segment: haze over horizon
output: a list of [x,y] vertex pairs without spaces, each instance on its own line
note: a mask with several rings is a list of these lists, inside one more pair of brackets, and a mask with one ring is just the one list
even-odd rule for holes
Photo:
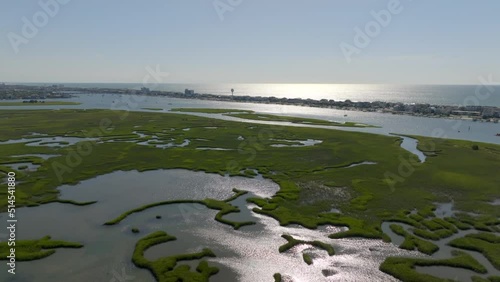
[[[148,68],[159,66],[161,72],[169,73],[162,83],[280,83],[403,84],[478,84],[478,77],[491,75],[498,80],[500,72],[500,38],[494,36],[500,28],[497,18],[500,2],[491,0],[480,2],[447,0],[438,2],[429,0],[317,1],[313,3],[295,0],[266,2],[261,0],[160,1],[156,0],[144,2],[111,0],[105,2],[94,0],[84,1],[43,0],[39,1],[0,1],[0,10],[5,11],[0,20],[0,82],[121,83],[141,83]],[[36,31],[26,32],[26,22],[35,26]],[[369,39],[358,45],[361,37]],[[45,22],[42,13],[47,15]]]

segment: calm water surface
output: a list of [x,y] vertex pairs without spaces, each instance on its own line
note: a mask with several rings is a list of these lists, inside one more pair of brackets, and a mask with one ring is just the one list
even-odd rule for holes
[[[231,95],[231,88],[235,90],[234,95],[240,95],[287,98],[332,99],[338,101],[350,100],[355,101],[379,101],[413,103],[422,103],[452,105],[467,105],[472,103],[471,97],[480,97],[479,104],[484,105],[500,106],[500,86],[491,84],[479,85],[394,85],[372,84],[259,84],[186,84],[170,83],[168,84],[157,84],[149,86],[153,90],[157,90],[177,92],[183,92],[186,88],[195,90],[196,93],[223,95]],[[145,85],[130,83],[63,83],[67,86],[94,88],[134,89],[139,89]],[[31,84],[35,86],[44,84]],[[482,82],[478,77],[478,83]],[[487,77],[483,78],[488,81]]]
[[[17,232],[18,239],[32,239],[51,234],[53,239],[81,242],[86,246],[81,249],[58,249],[56,254],[42,260],[18,263],[18,273],[14,279],[1,272],[0,281],[66,281],[69,276],[74,281],[110,281],[125,274],[137,281],[155,281],[148,271],[135,268],[129,261],[135,242],[144,235],[160,229],[176,236],[179,240],[153,247],[146,252],[147,258],[152,259],[174,254],[200,251],[204,247],[210,247],[218,257],[208,259],[212,264],[221,268],[220,273],[213,277],[215,281],[272,281],[272,275],[278,271],[296,281],[391,281],[395,280],[377,269],[386,256],[398,255],[423,256],[417,253],[400,250],[394,245],[375,240],[348,239],[334,240],[328,239],[327,235],[342,230],[335,227],[326,227],[316,230],[310,230],[296,226],[282,227],[273,219],[256,214],[251,211],[252,205],[246,203],[245,198],[254,195],[270,198],[279,188],[275,183],[260,178],[223,177],[219,175],[181,170],[160,170],[141,173],[134,171],[125,172],[119,171],[84,181],[77,185],[60,187],[61,198],[79,201],[99,201],[93,205],[81,207],[55,203],[38,207],[18,209],[19,226]],[[65,108],[88,109],[123,109],[139,111],[147,107],[162,108],[162,112],[178,107],[223,108],[245,109],[265,113],[325,119],[340,122],[350,121],[375,125],[382,128],[336,128],[342,130],[384,134],[409,134],[479,141],[500,144],[500,137],[493,136],[500,131],[499,124],[394,115],[387,114],[289,106],[176,99],[152,97],[142,97],[139,103],[124,102],[124,97],[117,95],[79,95],[69,100],[83,102],[75,106],[43,106],[0,107],[2,109],[58,109]],[[241,209],[242,213],[226,215],[227,219],[244,221],[249,220],[257,221],[257,225],[244,227],[236,231],[213,220],[216,212],[198,204],[182,204],[157,207],[130,216],[116,226],[103,226],[102,224],[127,210],[153,202],[177,199],[203,199],[209,197],[219,199],[231,197],[233,187],[248,190],[252,193],[232,202]],[[337,254],[330,258],[325,252],[306,245],[298,246],[283,254],[278,253],[278,247],[286,242],[280,235],[289,234],[303,240],[320,240],[331,243],[335,248]],[[426,157],[416,149],[416,140],[404,137],[402,146],[416,155],[422,162]],[[452,278],[453,268],[418,268],[428,273],[439,273],[440,277]],[[438,242],[441,249],[434,257],[449,257],[451,249],[445,244],[450,238]],[[302,252],[310,253],[314,259],[313,266],[308,266],[302,260]],[[389,230],[385,222],[381,228],[389,233],[397,245],[403,240]],[[242,121],[241,119],[209,114],[196,114],[229,120]],[[295,126],[311,126],[276,122],[250,121],[263,124],[285,124]],[[484,257],[474,254],[479,261],[490,267]],[[129,231],[134,226],[141,230],[141,234],[133,234]],[[454,273],[470,277],[472,272],[463,271]],[[351,95],[349,99],[367,101],[371,98],[355,99]],[[451,102],[444,97],[442,101],[445,105]],[[193,267],[197,262],[185,262]],[[7,214],[3,213],[0,217],[4,220]],[[155,219],[156,215],[161,215],[162,219]],[[445,214],[449,208],[442,208]]]
[[[165,98],[159,97],[137,96],[136,100],[132,99],[126,95],[111,94],[107,95],[81,94],[68,100],[82,103],[81,105],[47,106],[0,106],[0,109],[14,110],[19,109],[64,109],[68,108],[77,109],[114,109],[136,111],[149,111],[142,109],[150,107],[159,108],[164,110],[152,112],[166,112],[173,108],[193,107],[198,108],[229,108],[247,110],[251,110],[262,113],[315,118],[338,122],[356,122],[378,126],[381,128],[360,128],[334,127],[340,130],[367,132],[387,135],[393,133],[467,140],[500,144],[500,137],[494,135],[500,132],[500,124],[485,122],[474,122],[470,120],[457,120],[408,116],[369,112],[349,111],[319,108],[264,104],[241,103]],[[199,114],[195,115],[231,120],[249,122],[242,119],[229,117],[218,114]],[[269,124],[284,124],[292,126],[323,127],[303,124],[294,124],[282,122],[252,121],[252,123]]]
[[[206,247],[212,249],[218,257],[207,260],[221,268],[221,272],[214,277],[213,281],[272,281],[272,275],[278,271],[296,281],[395,281],[391,277],[377,270],[379,265],[387,255],[416,255],[379,240],[349,239],[331,240],[326,235],[346,229],[334,227],[323,227],[317,230],[311,230],[296,226],[282,227],[276,220],[251,212],[252,205],[241,199],[234,200],[233,204],[238,205],[243,213],[227,216],[234,220],[253,220],[258,224],[235,230],[214,220],[216,212],[197,204],[181,204],[156,207],[131,215],[117,225],[103,227],[103,223],[130,209],[152,202],[177,199],[202,199],[208,197],[224,199],[232,195],[232,187],[250,191],[254,195],[269,197],[279,189],[277,184],[261,178],[224,177],[219,175],[181,170],[159,170],[144,172],[115,172],[84,181],[77,185],[60,187],[61,198],[79,201],[98,200],[96,204],[81,207],[65,204],[54,203],[35,207],[18,209],[19,223],[17,233],[18,239],[32,239],[51,234],[53,239],[80,242],[85,246],[80,249],[58,249],[55,254],[45,259],[18,263],[18,273],[14,278],[2,271],[0,277],[1,281],[67,281],[68,276],[73,281],[109,281],[122,272],[138,281],[155,281],[149,272],[135,267],[130,262],[133,247],[139,238],[155,231],[162,230],[177,237],[176,241],[155,246],[146,252],[147,259],[153,259],[174,254],[197,252]],[[278,247],[287,242],[280,236],[286,233],[303,240],[320,240],[333,244],[337,254],[331,257],[324,252],[307,245],[298,246],[283,254],[278,253]],[[303,251],[311,253],[315,263],[310,267],[302,261]],[[134,235],[131,231],[131,227],[137,227],[142,232]],[[195,261],[186,263],[195,266]],[[4,212],[0,218],[7,218]]]

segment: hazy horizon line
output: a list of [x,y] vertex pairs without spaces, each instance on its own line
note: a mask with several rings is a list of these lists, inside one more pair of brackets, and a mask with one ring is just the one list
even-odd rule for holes
[[[278,84],[291,85],[304,85],[308,84],[313,85],[377,85],[410,86],[472,86],[483,85],[479,83],[478,84],[462,83],[345,83],[339,82],[335,83],[321,82],[317,83],[309,82],[172,82],[154,83],[132,82],[75,82],[53,81],[38,81],[22,82],[4,81],[0,81],[0,83],[10,84],[14,85],[18,84],[22,85],[23,84],[140,84],[145,86],[152,85],[184,84],[206,84],[210,85],[225,84],[240,84],[238,85],[247,84],[247,85],[254,84],[273,84],[280,85]],[[486,84],[493,86],[500,86],[500,84]]]

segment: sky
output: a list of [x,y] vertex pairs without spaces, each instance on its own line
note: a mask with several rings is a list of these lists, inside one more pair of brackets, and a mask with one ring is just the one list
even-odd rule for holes
[[372,83],[395,84],[476,84],[480,76],[492,75],[500,80],[500,17],[500,0],[473,1],[455,0],[342,0],[146,0],[142,1],[124,0],[0,0],[0,82],[142,82],[151,70],[160,70],[162,83]]

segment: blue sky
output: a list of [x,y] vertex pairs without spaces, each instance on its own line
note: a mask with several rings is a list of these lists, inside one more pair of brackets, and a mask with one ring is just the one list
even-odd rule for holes
[[[379,83],[402,84],[473,84],[478,82],[478,77],[490,74],[500,79],[500,20],[498,16],[500,1],[492,0],[477,1],[445,0],[384,0],[348,1],[318,0],[314,1],[282,0],[177,0],[173,1],[91,0],[58,0],[22,1],[0,0],[0,81],[13,82],[140,82],[147,73],[146,67],[155,68],[158,64],[162,72],[171,74],[162,82],[238,83]],[[371,12],[384,10],[392,16],[386,27],[382,25],[365,46],[356,45],[354,41],[356,26],[362,30],[375,20]],[[35,26],[34,16],[45,12],[39,3],[57,2],[59,9],[29,38],[23,35],[24,17]],[[357,49],[348,62],[340,46],[343,42]],[[393,1],[399,2],[399,13],[394,14],[387,7]],[[217,12],[215,6],[231,10]]]

